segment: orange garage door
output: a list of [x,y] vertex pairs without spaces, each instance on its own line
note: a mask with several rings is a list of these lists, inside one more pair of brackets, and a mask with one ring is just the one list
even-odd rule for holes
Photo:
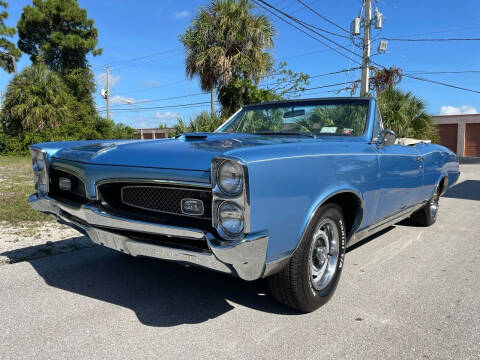
[[458,125],[456,124],[442,124],[438,125],[438,131],[440,140],[440,144],[448,148],[454,152],[455,154],[457,151],[457,137]]
[[474,157],[480,157],[480,124],[466,124],[465,143],[465,156]]

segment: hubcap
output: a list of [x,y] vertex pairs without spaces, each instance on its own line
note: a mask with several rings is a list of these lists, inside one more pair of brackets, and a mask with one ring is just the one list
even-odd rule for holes
[[339,251],[339,234],[338,229],[334,221],[328,218],[321,221],[318,225],[314,233],[309,255],[309,263],[310,279],[314,288],[317,290],[321,290],[328,286],[336,270]]
[[431,218],[434,219],[436,218],[438,211],[439,201],[439,197],[438,188],[430,201],[430,210]]

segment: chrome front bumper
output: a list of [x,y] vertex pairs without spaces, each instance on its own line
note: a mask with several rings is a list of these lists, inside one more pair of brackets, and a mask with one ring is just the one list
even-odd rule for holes
[[[227,244],[217,239],[211,234],[202,230],[138,221],[110,214],[94,206],[86,205],[73,205],[58,201],[49,197],[38,197],[36,193],[29,197],[29,204],[36,210],[52,215],[60,222],[78,229],[87,234],[93,242],[134,256],[143,256],[185,263],[235,275],[245,280],[255,280],[264,276],[266,266],[265,262],[268,242],[268,237],[264,234],[251,234],[242,240]],[[173,239],[177,238],[193,240],[206,241],[209,250],[193,251],[159,245],[138,241],[111,231],[109,229],[132,231],[165,236]]]

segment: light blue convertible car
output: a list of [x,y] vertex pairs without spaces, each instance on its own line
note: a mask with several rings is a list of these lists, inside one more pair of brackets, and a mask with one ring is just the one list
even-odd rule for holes
[[326,98],[318,99],[292,100],[244,106],[213,133],[187,133],[172,139],[144,141],[88,141],[45,143],[31,146],[36,192],[29,199],[32,208],[52,215],[60,221],[84,232],[96,243],[133,256],[151,257],[195,265],[235,275],[248,281],[268,276],[273,296],[282,303],[302,311],[313,311],[327,301],[335,291],[343,268],[345,248],[407,217],[420,226],[432,225],[437,217],[439,198],[459,177],[459,167],[456,155],[444,147],[426,142],[397,139],[393,131],[384,129],[375,98]]

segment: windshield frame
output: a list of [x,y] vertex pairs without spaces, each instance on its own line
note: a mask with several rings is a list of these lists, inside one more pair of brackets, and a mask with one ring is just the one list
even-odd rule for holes
[[370,122],[372,102],[372,98],[368,97],[338,97],[334,98],[316,98],[302,99],[282,100],[278,101],[245,105],[238,110],[214,131],[215,133],[226,134],[248,134],[255,135],[255,133],[233,132],[220,131],[229,125],[228,124],[242,111],[273,108],[277,107],[300,106],[331,105],[342,104],[340,105],[363,104],[367,106],[365,125],[362,134],[356,135],[351,135],[320,133],[311,133],[318,137],[336,137],[361,138],[367,136],[370,126]]

